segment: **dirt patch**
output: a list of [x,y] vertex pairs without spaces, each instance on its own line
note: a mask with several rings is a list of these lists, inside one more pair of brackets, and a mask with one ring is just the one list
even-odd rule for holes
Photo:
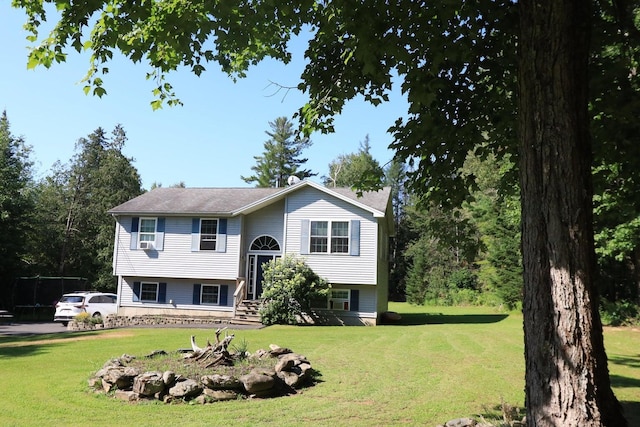
[[65,336],[58,338],[44,339],[40,340],[16,342],[1,343],[0,347],[20,347],[34,345],[43,345],[64,342],[84,341],[89,340],[95,340],[105,338],[126,338],[135,336],[131,331],[119,331],[113,333],[94,335],[81,335],[69,337]]

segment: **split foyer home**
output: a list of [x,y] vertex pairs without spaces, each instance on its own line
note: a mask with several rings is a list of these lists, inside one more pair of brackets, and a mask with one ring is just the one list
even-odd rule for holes
[[315,311],[324,319],[332,319],[341,324],[376,324],[388,307],[389,239],[394,232],[390,188],[364,193],[359,197],[352,189],[328,188],[308,180],[304,180],[283,188],[156,188],[108,211],[116,220],[113,268],[118,288],[118,314],[123,316],[152,315],[234,318],[242,304],[261,299],[263,264],[288,254],[303,258],[309,267],[331,284],[331,291],[326,301],[318,302]]

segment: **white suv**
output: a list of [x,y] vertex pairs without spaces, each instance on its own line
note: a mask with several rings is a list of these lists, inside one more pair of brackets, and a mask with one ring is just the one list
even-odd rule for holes
[[74,292],[63,295],[56,305],[56,310],[54,316],[54,322],[61,322],[63,326],[66,326],[70,320],[73,320],[75,316],[82,312],[86,312],[91,316],[96,317],[100,316],[103,317],[108,315],[117,313],[117,295],[112,293],[90,292]]

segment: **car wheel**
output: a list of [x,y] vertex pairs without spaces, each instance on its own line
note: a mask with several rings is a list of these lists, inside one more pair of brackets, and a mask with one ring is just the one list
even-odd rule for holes
[[61,322],[61,323],[63,327],[67,327],[68,323],[69,322]]
[[94,318],[101,317],[101,313],[99,312],[94,312],[93,315]]

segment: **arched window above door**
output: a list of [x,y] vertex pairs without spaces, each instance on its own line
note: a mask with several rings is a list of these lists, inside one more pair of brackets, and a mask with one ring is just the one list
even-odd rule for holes
[[263,235],[256,238],[252,243],[250,247],[250,251],[280,251],[280,247],[278,242],[274,238],[270,236]]

